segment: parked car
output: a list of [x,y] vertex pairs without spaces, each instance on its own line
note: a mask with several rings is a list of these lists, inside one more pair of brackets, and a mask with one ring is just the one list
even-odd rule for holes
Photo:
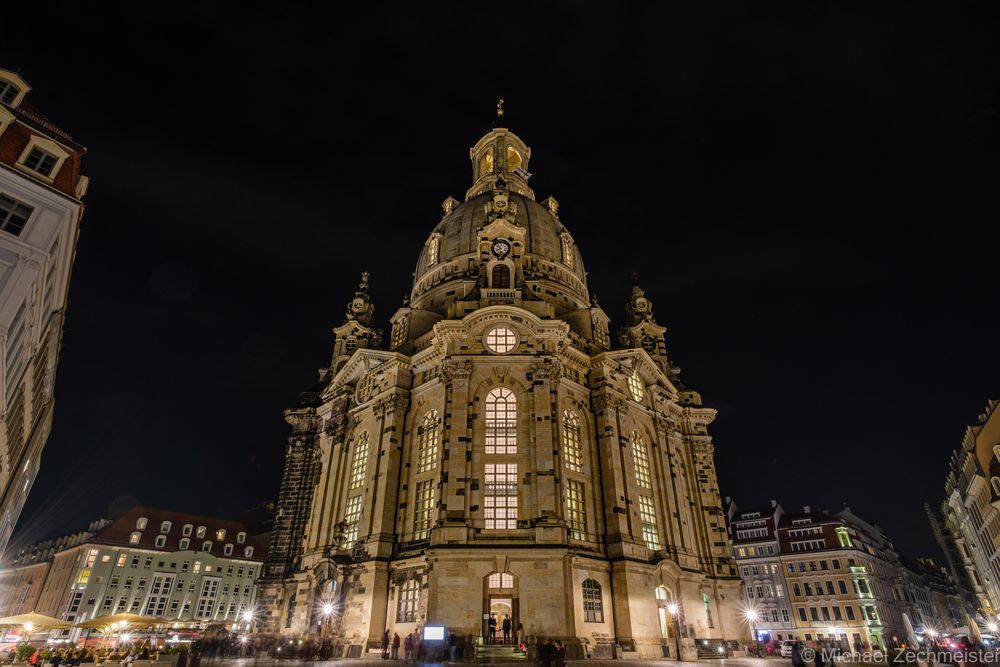
[[790,640],[786,640],[781,643],[780,650],[780,654],[782,657],[786,657],[790,658],[792,654],[792,650],[796,642]]

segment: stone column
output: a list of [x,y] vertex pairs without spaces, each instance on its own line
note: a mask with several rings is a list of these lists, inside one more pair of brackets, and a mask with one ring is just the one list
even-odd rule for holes
[[471,472],[472,446],[469,424],[469,408],[470,404],[469,383],[473,370],[472,362],[448,359],[442,364],[441,379],[445,386],[446,401],[443,413],[441,474],[442,478],[441,497],[445,519],[443,531],[432,531],[432,542],[468,541],[467,527],[473,507],[478,505],[480,491],[471,489]]
[[408,394],[398,393],[378,401],[373,410],[379,425],[378,437],[371,440],[378,447],[369,499],[372,509],[370,516],[366,546],[370,557],[385,558],[392,556],[395,539],[395,522],[398,504],[399,480],[402,462],[402,437],[405,417],[410,403]]
[[530,431],[534,433],[533,451],[535,462],[535,514],[533,518],[537,521],[536,540],[540,542],[548,542],[560,539],[560,534],[544,528],[558,524],[560,515],[559,508],[560,504],[555,483],[555,464],[553,452],[555,447],[553,432],[554,427],[552,414],[553,390],[558,381],[560,370],[559,360],[552,358],[544,358],[533,363],[530,369],[531,389],[531,404],[528,411],[533,423]]

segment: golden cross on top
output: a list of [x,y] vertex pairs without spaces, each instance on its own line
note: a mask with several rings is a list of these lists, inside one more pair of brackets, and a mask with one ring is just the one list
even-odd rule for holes
[[496,108],[497,118],[502,119],[504,115],[504,111],[503,107],[504,101],[501,97],[498,101]]

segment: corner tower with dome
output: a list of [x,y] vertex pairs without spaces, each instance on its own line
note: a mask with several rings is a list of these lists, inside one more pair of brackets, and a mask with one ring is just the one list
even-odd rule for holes
[[285,412],[291,426],[271,548],[261,584],[259,629],[295,640],[308,638],[329,643],[340,656],[360,656],[379,646],[386,631],[403,636],[431,625],[453,630],[467,659],[481,652],[489,616],[522,624],[527,635],[563,640],[569,657],[610,655],[614,642],[642,657],[662,657],[680,644],[683,657],[694,657],[701,639],[741,639],[749,634],[739,609],[740,583],[731,560],[708,427],[716,411],[702,406],[699,395],[681,384],[647,296],[635,285],[616,344],[609,333],[609,316],[589,297],[583,258],[552,197],[538,202],[528,184],[530,149],[511,131],[496,127],[470,149],[474,180],[461,203],[450,196],[418,255],[410,298],[392,317],[388,341],[376,326],[365,274],[336,333],[332,361],[298,406]]

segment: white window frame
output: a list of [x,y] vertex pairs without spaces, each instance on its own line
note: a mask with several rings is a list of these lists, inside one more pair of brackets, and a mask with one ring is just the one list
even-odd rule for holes
[[[42,136],[32,135],[31,139],[16,162],[15,167],[35,177],[48,183],[52,183],[58,175],[63,165],[70,154],[57,143]],[[56,161],[49,174],[45,175],[30,168],[25,163],[27,159],[36,148],[55,157]]]

